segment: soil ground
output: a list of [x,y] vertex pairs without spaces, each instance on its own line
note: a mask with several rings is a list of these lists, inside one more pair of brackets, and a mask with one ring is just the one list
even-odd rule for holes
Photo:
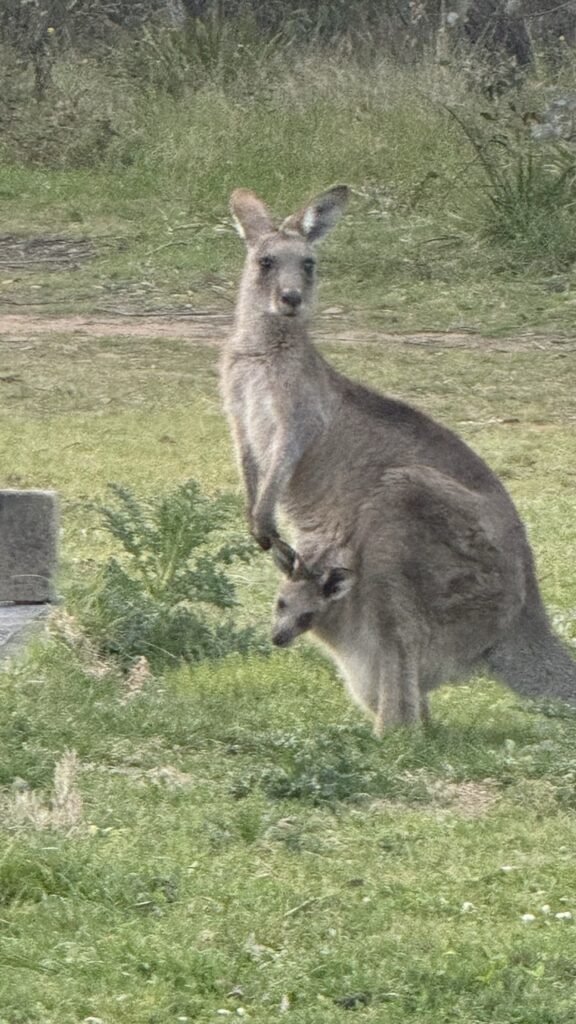
[[[86,315],[46,316],[25,313],[0,315],[0,339],[28,338],[49,333],[84,335],[92,337],[141,337],[146,338],[165,337],[184,338],[203,344],[220,344],[231,329],[232,315],[225,313],[199,311],[194,313],[172,314],[129,313],[113,316],[101,315],[97,313]],[[576,339],[557,335],[522,334],[505,338],[491,338],[472,333],[442,332],[390,333],[368,328],[348,327],[344,318],[327,313],[317,318],[313,335],[318,341],[347,344],[376,343],[452,348],[489,349],[499,351],[525,351],[533,349],[576,351]]]

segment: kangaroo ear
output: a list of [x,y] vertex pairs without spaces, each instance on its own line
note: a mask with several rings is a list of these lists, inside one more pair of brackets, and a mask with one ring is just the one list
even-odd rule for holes
[[355,575],[353,571],[342,567],[337,567],[330,570],[325,576],[322,582],[322,588],[323,596],[329,600],[339,600],[348,594],[354,585],[355,579]]
[[240,236],[246,241],[247,245],[254,245],[261,236],[274,230],[274,225],[266,206],[251,190],[240,188],[233,191],[230,198],[230,208],[236,228]]
[[316,575],[313,569],[308,566],[297,552],[295,552],[295,559],[291,577],[293,581],[312,581],[317,579]]
[[275,564],[282,572],[290,578],[292,578],[295,567],[299,559],[295,550],[289,545],[278,537],[274,539],[272,546],[272,556]]
[[342,215],[346,206],[349,195],[349,188],[344,185],[338,185],[321,194],[296,214],[289,217],[281,224],[281,229],[295,230],[301,233],[309,242],[314,243],[322,237],[335,225]]

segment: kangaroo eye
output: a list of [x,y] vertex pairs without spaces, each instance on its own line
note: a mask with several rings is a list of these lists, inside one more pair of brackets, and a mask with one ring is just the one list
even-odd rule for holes
[[280,598],[277,602],[277,609],[281,611],[286,609],[287,605],[286,606],[286,602],[284,599]]
[[311,274],[313,273],[315,266],[315,260],[311,258],[306,258],[303,262],[303,267],[306,273]]
[[273,258],[269,256],[263,256],[259,258],[259,264],[262,270],[267,271],[271,270],[274,264]]
[[298,627],[304,630],[308,629],[311,625],[313,620],[313,613],[306,613],[298,617],[297,622]]

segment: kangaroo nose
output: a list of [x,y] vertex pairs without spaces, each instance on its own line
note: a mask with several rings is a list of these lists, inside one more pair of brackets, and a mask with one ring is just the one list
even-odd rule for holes
[[272,634],[272,642],[275,646],[282,647],[287,646],[290,642],[291,638],[288,632],[279,631]]
[[295,310],[299,307],[302,301],[301,293],[295,289],[283,290],[281,296],[282,303]]

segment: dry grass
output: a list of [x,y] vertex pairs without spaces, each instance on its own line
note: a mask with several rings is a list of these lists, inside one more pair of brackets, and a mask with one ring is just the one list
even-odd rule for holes
[[31,790],[20,780],[14,784],[15,793],[8,801],[2,812],[3,826],[7,828],[31,827],[40,830],[54,830],[69,833],[79,828],[82,822],[83,812],[82,798],[78,786],[78,775],[81,767],[76,751],[66,750],[55,766],[52,791],[50,795],[41,791]]

